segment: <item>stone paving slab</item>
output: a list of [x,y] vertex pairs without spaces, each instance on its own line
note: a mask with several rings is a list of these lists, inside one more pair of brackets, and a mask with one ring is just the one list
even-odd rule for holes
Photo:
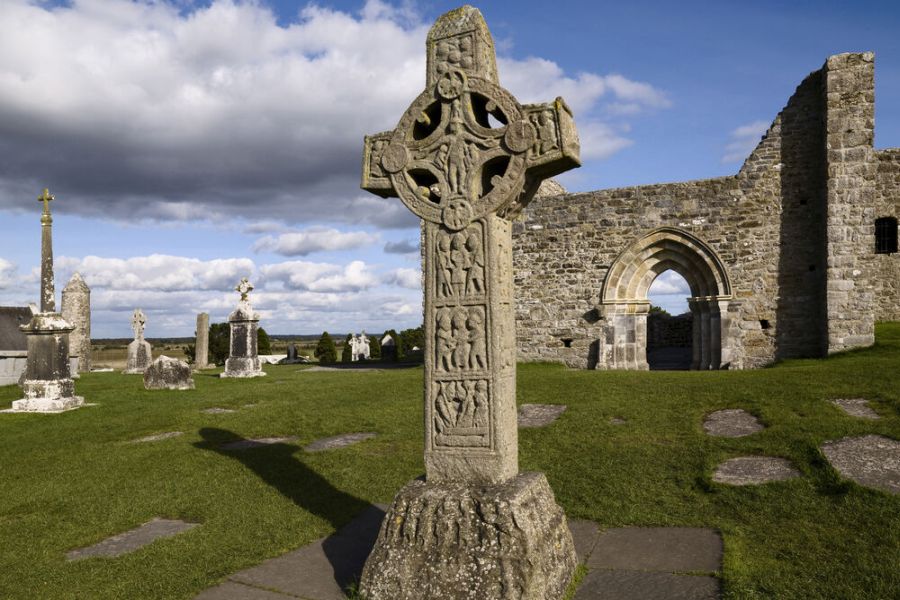
[[531,428],[544,427],[549,425],[559,418],[562,413],[566,411],[567,405],[529,404],[524,404],[519,407],[518,414],[518,428]]
[[[600,533],[596,522],[572,519],[569,523],[580,562],[591,564],[614,564],[608,557],[619,552],[631,553],[625,570],[594,569],[584,579],[575,600],[618,598],[624,600],[655,600],[660,599],[711,600],[718,597],[718,580],[713,577],[682,575],[651,571],[656,568],[678,570],[713,571],[720,569],[722,542],[717,533],[707,529],[681,528],[627,528]],[[358,581],[364,564],[377,537],[387,506],[370,506],[334,535],[316,541],[289,553],[232,575],[223,583],[196,596],[196,600],[284,600],[288,598],[310,600],[345,600],[343,590],[351,583]]]
[[857,398],[853,399],[835,399],[831,402],[848,415],[860,418],[875,420],[880,418],[880,415],[873,410],[869,405],[867,400],[862,398]]
[[745,485],[755,485],[792,479],[802,474],[786,459],[778,457],[760,456],[748,456],[732,458],[720,464],[713,473],[712,480],[718,483],[738,486]]
[[316,440],[305,447],[304,450],[308,452],[318,452],[345,447],[351,445],[376,437],[377,434],[373,432],[361,432],[359,433],[353,433],[343,434]]
[[[359,579],[365,561],[376,540],[387,506],[369,506],[352,521],[332,536],[318,540],[289,553],[232,575],[227,582],[205,591],[198,596],[196,600],[235,600],[229,593],[243,592],[242,587],[280,594],[270,598],[298,597],[310,600],[343,600],[345,587]],[[259,596],[259,600],[268,600],[269,596]],[[256,596],[248,596],[246,600],[256,600]]]
[[154,434],[133,440],[129,443],[141,443],[157,441],[174,438],[183,435],[183,432],[179,431],[173,431],[171,432],[167,432],[156,434]]
[[242,450],[266,446],[281,443],[290,443],[299,439],[295,436],[290,437],[273,437],[249,439],[243,439],[223,444],[219,448],[226,450]]
[[755,416],[741,409],[724,409],[708,414],[703,424],[704,431],[710,436],[735,438],[747,436],[763,430],[764,427]]
[[218,586],[209,589],[196,596],[194,600],[285,600],[287,599],[296,600],[297,596],[291,596],[254,587],[235,582],[228,581]]
[[70,561],[93,557],[115,557],[135,551],[159,539],[173,536],[196,527],[198,523],[190,523],[179,520],[156,518],[132,530],[113,536],[94,545],[84,548],[73,550],[67,553],[66,558]]
[[605,569],[671,572],[678,571],[694,571],[713,572],[719,569],[722,561],[723,547],[721,536],[713,529],[699,528],[669,527],[660,528],[629,527],[609,529],[600,534],[586,563],[587,567],[593,569]]
[[588,573],[575,595],[575,600],[717,600],[719,596],[719,582],[715,577],[703,576],[679,575],[657,572],[595,570]]
[[218,407],[213,407],[209,408],[200,411],[206,414],[225,414],[237,412],[235,410]]
[[845,477],[861,485],[882,490],[895,494],[900,494],[900,442],[880,435],[867,435],[859,437],[846,437],[836,441],[825,442],[821,449],[833,467]]

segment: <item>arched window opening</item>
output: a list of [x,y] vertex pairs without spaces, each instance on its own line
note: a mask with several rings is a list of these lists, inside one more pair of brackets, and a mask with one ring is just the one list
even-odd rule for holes
[[876,254],[892,254],[898,252],[898,219],[894,217],[882,217],[875,220],[875,228]]
[[663,272],[655,278],[648,291],[648,299],[651,304],[647,320],[647,343],[646,350],[647,362],[650,370],[689,370],[692,362],[693,318],[686,298],[692,294],[688,283],[679,273],[671,269]]

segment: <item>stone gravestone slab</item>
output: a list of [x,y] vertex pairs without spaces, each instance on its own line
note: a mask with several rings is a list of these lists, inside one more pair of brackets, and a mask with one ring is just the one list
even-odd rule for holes
[[194,363],[194,370],[213,368],[215,365],[210,365],[208,359],[209,337],[209,317],[208,313],[199,313],[197,316]]
[[146,324],[146,317],[140,308],[136,308],[133,314],[132,321],[132,328],[134,332],[135,338],[129,345],[127,351],[126,369],[122,372],[125,374],[143,374],[152,361],[152,350],[150,344],[144,338],[144,332]]
[[524,404],[519,407],[518,416],[518,426],[521,428],[534,428],[545,427],[551,424],[557,420],[561,414],[567,410],[567,405],[528,404]]
[[361,592],[370,600],[409,600],[425,598],[555,599],[561,597],[574,571],[576,559],[571,533],[543,473],[519,473],[515,392],[515,332],[512,261],[511,218],[530,201],[543,179],[579,165],[579,146],[571,112],[560,97],[548,104],[522,105],[498,83],[493,41],[479,10],[466,5],[442,15],[428,34],[426,89],[411,105],[394,130],[365,138],[362,187],[383,197],[396,196],[424,222],[425,272],[425,351],[426,479],[410,482],[396,496],[362,575]]
[[21,384],[25,397],[12,403],[11,412],[39,412],[54,413],[78,408],[84,404],[84,398],[75,395],[69,356],[69,336],[75,328],[56,311],[53,256],[52,249],[52,217],[48,203],[55,198],[45,188],[38,200],[45,204],[41,218],[42,234],[41,291],[40,312],[34,313],[29,323],[20,328],[26,337],[28,351],[24,376]]
[[730,437],[734,438],[747,436],[763,430],[764,427],[755,416],[741,409],[724,409],[709,414],[704,421],[703,426],[705,432],[709,435],[716,437]]
[[266,374],[261,367],[261,362],[258,356],[258,333],[259,315],[253,310],[249,298],[249,293],[253,290],[253,286],[245,276],[234,289],[240,293],[241,298],[235,310],[229,315],[230,335],[230,355],[225,364],[225,371],[219,375],[223,378],[245,378],[265,376]]
[[78,372],[91,372],[91,323],[90,290],[79,272],[75,272],[61,293],[61,314],[75,329],[70,336],[70,355],[78,356]]
[[148,390],[190,390],[195,388],[191,367],[186,362],[163,355],[154,360],[144,373],[144,387]]

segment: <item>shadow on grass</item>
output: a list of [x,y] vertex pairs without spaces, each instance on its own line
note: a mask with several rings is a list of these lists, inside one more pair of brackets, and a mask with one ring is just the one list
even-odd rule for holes
[[[222,445],[246,440],[234,432],[216,428],[203,428],[198,432],[204,441],[194,444],[200,449],[212,451],[240,462],[268,484],[299,507],[329,522],[338,532],[322,541],[323,551],[333,569],[334,579],[342,590],[358,581],[365,561],[374,543],[384,513],[360,498],[336,488],[325,478],[293,455],[299,450],[296,446],[280,443],[241,449],[222,449]],[[351,518],[358,515],[356,519],[348,525]]]

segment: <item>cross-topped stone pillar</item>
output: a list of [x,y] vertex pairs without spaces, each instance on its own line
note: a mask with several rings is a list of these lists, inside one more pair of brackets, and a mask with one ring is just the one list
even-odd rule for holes
[[542,473],[518,474],[511,218],[529,202],[543,179],[579,165],[579,144],[571,112],[561,98],[546,104],[522,105],[499,85],[493,43],[479,10],[466,5],[441,16],[428,34],[426,89],[413,102],[393,131],[365,137],[362,188],[385,197],[396,196],[425,223],[425,482],[412,482],[397,495],[363,575],[363,591],[370,600],[416,598],[559,598],[574,570],[574,553],[564,517]]
[[14,412],[61,412],[83,406],[84,398],[75,395],[69,356],[69,336],[75,328],[56,311],[52,245],[52,217],[49,204],[54,198],[46,188],[37,200],[44,203],[41,218],[41,311],[34,314],[30,322],[21,328],[27,339],[28,351],[25,374],[21,385],[25,397],[13,402],[10,410]]

